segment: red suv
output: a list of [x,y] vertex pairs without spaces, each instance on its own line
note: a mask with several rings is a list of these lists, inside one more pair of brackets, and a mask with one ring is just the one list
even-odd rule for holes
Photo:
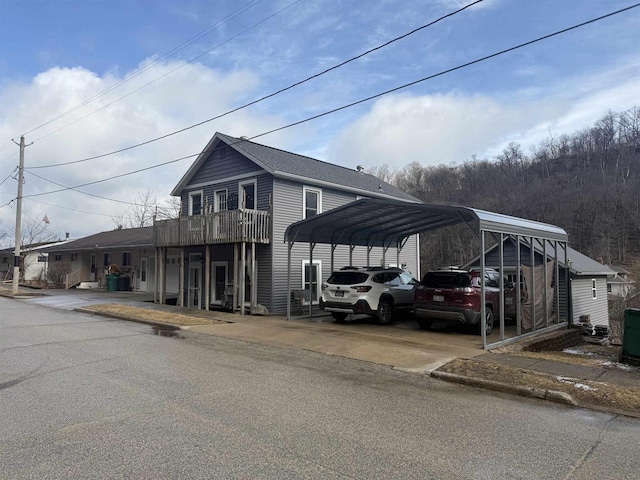
[[[476,326],[476,333],[481,334],[481,297],[480,270],[473,270],[446,269],[428,272],[415,288],[414,312],[418,323],[422,329],[429,329],[435,321],[443,321]],[[486,268],[485,273],[486,333],[490,334],[493,328],[495,318],[499,316],[499,273],[495,270]],[[505,279],[505,317],[515,318],[515,290],[512,284]]]

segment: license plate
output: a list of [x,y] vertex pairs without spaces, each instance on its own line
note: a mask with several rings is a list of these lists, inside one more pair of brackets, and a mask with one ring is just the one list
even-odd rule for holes
[[344,292],[342,291],[336,291],[335,293],[335,297],[342,297],[344,296]]
[[444,302],[444,296],[440,295],[433,295],[433,301],[436,302]]

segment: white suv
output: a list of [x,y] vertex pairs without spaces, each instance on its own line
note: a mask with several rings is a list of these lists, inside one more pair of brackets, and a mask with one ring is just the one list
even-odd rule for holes
[[408,273],[398,268],[366,267],[346,267],[338,271],[333,272],[327,281],[321,284],[322,293],[320,301],[320,308],[331,313],[334,319],[342,322],[350,313],[371,315],[377,318],[380,324],[389,324],[398,310],[412,310],[414,299],[414,288],[419,282]]

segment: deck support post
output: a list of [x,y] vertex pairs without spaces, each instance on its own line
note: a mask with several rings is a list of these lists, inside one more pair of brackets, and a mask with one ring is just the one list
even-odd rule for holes
[[239,301],[240,307],[240,314],[244,316],[244,307],[246,288],[246,243],[241,241],[240,263],[241,263],[239,275],[240,287],[240,297]]
[[210,245],[205,245],[205,259],[204,263],[205,283],[204,287],[205,289],[205,309],[207,312],[210,308],[210,290],[211,292],[210,283],[211,279],[210,258]]
[[184,279],[185,269],[184,265],[185,255],[185,251],[184,247],[180,247],[180,254],[179,277],[179,293],[178,304],[180,307],[184,307],[184,288],[185,284]]

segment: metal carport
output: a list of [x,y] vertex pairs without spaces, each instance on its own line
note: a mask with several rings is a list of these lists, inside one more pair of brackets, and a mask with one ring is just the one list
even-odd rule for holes
[[[485,234],[493,235],[500,247],[500,271],[503,272],[503,240],[510,235],[517,243],[517,258],[520,259],[520,243],[531,245],[537,243],[546,245],[548,240],[553,246],[555,265],[555,278],[559,280],[558,263],[558,243],[567,247],[568,237],[564,230],[553,225],[462,206],[434,205],[382,199],[362,199],[290,225],[285,232],[285,241],[288,245],[288,274],[287,318],[291,318],[291,249],[295,242],[309,243],[310,259],[313,259],[313,250],[316,244],[331,244],[331,270],[335,269],[333,263],[335,248],[339,245],[349,246],[350,265],[353,249],[357,246],[367,247],[367,259],[372,247],[381,247],[383,251],[383,263],[388,248],[395,248],[397,256],[410,235],[464,223],[477,233],[480,240],[480,253],[485,252]],[[521,333],[520,281],[516,281],[517,321],[517,339],[567,325],[567,319],[561,320],[560,313],[559,281],[555,281],[555,294],[557,321],[551,325],[545,307],[545,328],[536,329],[534,321],[533,332]],[[484,282],[481,282],[482,328],[482,344],[485,349],[493,348],[514,341],[514,338],[505,339],[504,296],[504,276],[500,274],[500,341],[488,344],[485,329],[486,322],[485,309],[486,303]],[[546,259],[550,257],[545,250],[544,260],[544,301],[547,306],[547,264]],[[484,279],[485,259],[481,253],[481,274]],[[531,317],[535,320],[535,301],[531,301]],[[516,261],[517,279],[521,276],[520,261]],[[531,291],[535,294],[535,284],[532,280]],[[309,300],[309,312],[311,316],[312,304]],[[535,262],[531,254],[531,266]]]

